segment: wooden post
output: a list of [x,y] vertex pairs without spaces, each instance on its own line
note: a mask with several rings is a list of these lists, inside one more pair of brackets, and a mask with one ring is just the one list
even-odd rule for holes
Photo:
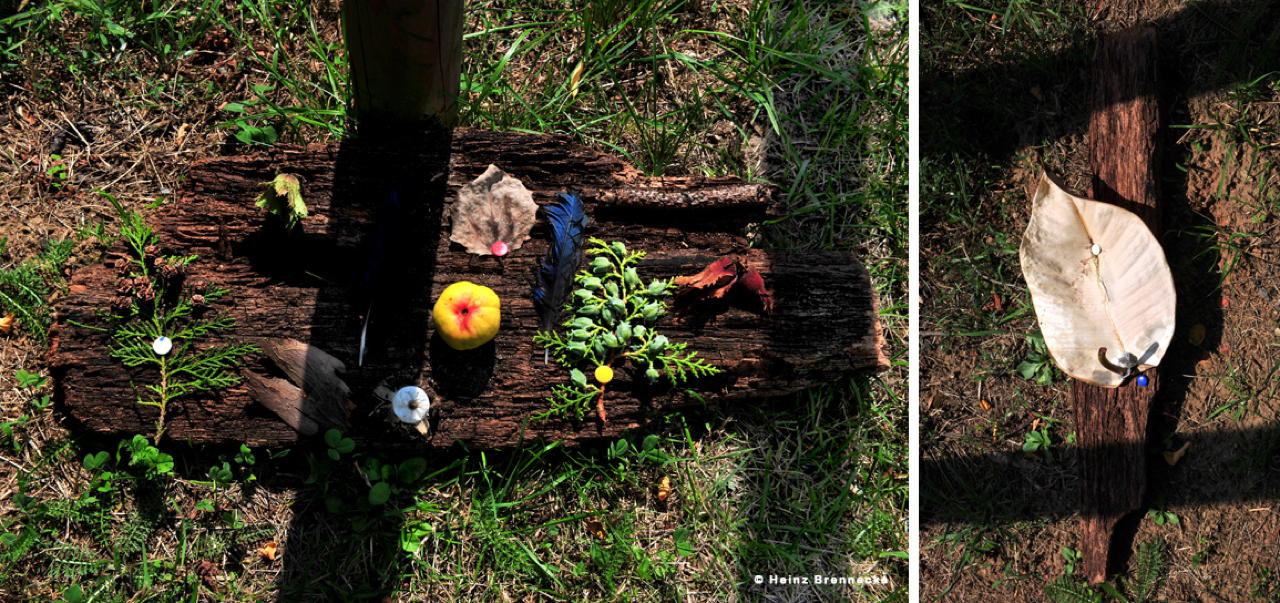
[[349,60],[355,117],[362,128],[371,124],[394,126],[435,118],[444,126],[456,125],[462,50],[463,0],[349,0],[343,3],[344,34]]
[[[1101,34],[1095,54],[1089,134],[1093,175],[1090,198],[1123,206],[1140,216],[1158,237],[1160,233],[1157,195],[1156,136],[1160,122],[1156,93],[1156,36],[1154,28],[1139,27],[1116,33]],[[1145,447],[1149,410],[1160,385],[1157,368],[1145,372],[1150,384],[1141,388],[1134,378],[1118,389],[1103,388],[1076,381],[1072,383],[1071,392],[1081,453],[1082,503],[1082,551],[1087,579],[1094,583],[1106,580],[1112,535],[1117,522],[1128,513],[1141,508],[1146,479]]]

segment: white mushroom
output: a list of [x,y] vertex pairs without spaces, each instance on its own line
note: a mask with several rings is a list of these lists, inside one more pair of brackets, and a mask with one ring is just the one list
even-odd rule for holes
[[426,391],[416,386],[407,386],[400,389],[394,394],[391,404],[393,412],[400,421],[417,426],[418,431],[425,433],[426,428],[423,422],[428,415],[430,406],[430,400]]

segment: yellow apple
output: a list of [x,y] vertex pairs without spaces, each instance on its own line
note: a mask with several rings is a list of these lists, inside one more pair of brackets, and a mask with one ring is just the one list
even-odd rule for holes
[[499,329],[500,321],[500,301],[493,289],[466,281],[450,284],[441,294],[433,308],[432,315],[435,328],[445,342],[452,348],[458,350],[470,350],[485,344],[494,338]]

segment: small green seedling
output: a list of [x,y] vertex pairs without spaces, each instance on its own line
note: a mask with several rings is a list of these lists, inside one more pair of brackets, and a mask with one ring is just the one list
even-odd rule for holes
[[342,436],[341,432],[335,429],[328,429],[324,435],[324,439],[329,448],[326,453],[332,460],[336,461],[340,459],[342,455],[351,453],[355,449],[355,444],[353,440]]
[[1051,439],[1046,426],[1039,429],[1031,431],[1025,434],[1022,450],[1029,453],[1043,452],[1046,458],[1051,463],[1053,459],[1051,449]]
[[1076,569],[1082,562],[1082,554],[1078,551],[1069,547],[1061,547],[1061,554],[1065,561],[1065,574],[1074,574]]
[[268,213],[282,220],[287,229],[292,230],[304,218],[308,216],[308,209],[302,197],[300,180],[298,176],[290,174],[279,174],[270,182],[264,183],[265,191],[256,199],[256,206],[266,209]]
[[1175,513],[1161,509],[1152,509],[1147,512],[1146,516],[1152,519],[1155,524],[1159,526],[1163,526],[1167,524],[1172,525],[1176,525],[1180,523],[1180,519]]
[[1050,385],[1054,382],[1057,370],[1048,352],[1042,335],[1037,333],[1026,337],[1029,349],[1028,356],[1016,367],[1016,372],[1025,379],[1033,381],[1038,385]]

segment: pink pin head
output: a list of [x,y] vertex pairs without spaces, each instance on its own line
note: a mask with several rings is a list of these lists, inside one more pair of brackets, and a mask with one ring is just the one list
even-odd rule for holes
[[509,245],[505,242],[500,240],[495,242],[491,245],[490,250],[493,255],[501,257],[506,255],[510,251]]

